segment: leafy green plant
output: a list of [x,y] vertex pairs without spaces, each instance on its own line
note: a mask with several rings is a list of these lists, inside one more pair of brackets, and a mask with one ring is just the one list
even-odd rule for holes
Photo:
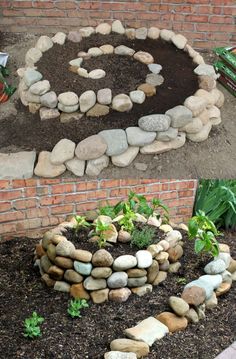
[[118,222],[122,229],[130,233],[132,233],[133,229],[134,229],[134,225],[133,221],[135,220],[136,216],[136,215],[130,207],[129,204],[125,203],[123,206],[123,211],[124,215],[123,216]]
[[205,252],[209,252],[211,255],[216,256],[219,254],[219,247],[218,242],[214,236],[220,235],[214,223],[206,216],[204,212],[199,210],[195,216],[191,218],[188,224],[188,235],[190,240],[195,239],[195,244],[194,246],[196,254],[205,251]]
[[185,277],[180,277],[178,278],[177,278],[176,282],[178,283],[176,284],[185,285],[187,284],[187,281]]
[[69,303],[67,311],[69,315],[73,318],[77,317],[81,317],[81,313],[80,311],[81,309],[89,307],[89,305],[85,299],[72,299]]
[[104,232],[110,229],[111,229],[111,224],[107,223],[102,222],[104,221],[99,220],[94,224],[95,226],[94,234],[98,236],[99,237],[97,241],[99,248],[101,248],[105,246],[106,244],[106,239],[105,234]]
[[215,223],[218,228],[222,227],[228,229],[236,229],[236,180],[204,180],[199,180],[199,184],[196,196],[195,204],[194,209],[194,213],[196,213],[200,210],[203,210],[209,218],[211,220]]
[[152,244],[154,236],[155,236],[155,229],[150,227],[145,227],[140,230],[136,229],[133,231],[131,240],[130,245],[138,247],[139,249],[146,248],[151,244]]
[[120,201],[114,206],[108,204],[102,207],[100,207],[98,211],[100,215],[105,215],[111,217],[113,219],[122,211],[123,203]]
[[75,228],[74,226],[76,232],[78,232],[79,229],[82,228],[90,227],[90,224],[86,221],[86,217],[77,215],[75,217],[77,224],[76,222]]
[[25,319],[24,322],[24,336],[29,338],[33,339],[41,335],[40,323],[41,325],[44,321],[44,318],[40,316],[35,312],[33,312],[31,316],[31,317]]

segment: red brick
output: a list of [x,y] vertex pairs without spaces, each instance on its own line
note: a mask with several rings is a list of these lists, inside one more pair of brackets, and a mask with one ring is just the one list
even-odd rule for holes
[[33,7],[38,8],[46,9],[47,8],[54,8],[54,2],[52,1],[32,1],[32,3]]
[[51,196],[41,197],[40,200],[40,206],[48,206],[58,204],[62,204],[64,201],[65,195],[62,195],[58,196]]
[[88,200],[93,199],[100,199],[107,198],[107,191],[105,190],[95,190],[97,191],[92,191],[87,193],[87,198]]
[[69,205],[55,206],[51,207],[51,214],[69,214],[74,212],[74,205],[71,205],[67,204]]
[[86,181],[84,182],[76,183],[76,192],[79,191],[77,192],[89,190],[93,190],[98,188],[98,182],[96,181]]
[[[8,180],[0,180],[0,190],[5,189],[7,189],[11,187],[11,182]],[[1,193],[0,191],[0,195],[1,197]]]
[[71,1],[57,1],[55,4],[56,8],[61,9],[77,9],[78,5],[75,2]]
[[0,202],[0,212],[6,212],[12,209],[11,202]]
[[25,217],[24,213],[19,211],[13,211],[15,212],[1,213],[0,214],[0,222],[7,222],[19,220],[24,219]]
[[179,191],[178,194],[179,198],[184,197],[193,197],[195,192],[192,190],[182,190],[184,191]]
[[31,8],[32,6],[32,1],[12,1],[12,4],[14,8]]
[[11,190],[13,191],[8,191],[0,192],[0,201],[15,199],[23,197],[22,196],[22,191],[20,190]]
[[82,201],[86,201],[87,199],[87,193],[78,193],[74,194],[69,194],[64,197],[64,202],[67,203],[76,203]]
[[192,22],[197,22],[204,23],[208,22],[208,16],[200,15],[186,15],[185,17],[185,21]]
[[24,12],[21,10],[5,9],[3,9],[2,14],[3,12],[3,16],[24,16]]
[[79,3],[79,7],[80,9],[91,10],[96,10],[100,9],[100,1],[96,2],[86,1],[80,1]]
[[209,20],[211,22],[209,23],[226,24],[233,24],[234,22],[234,21],[233,17],[221,16],[210,16]]
[[[89,210],[94,210],[98,208],[99,207],[99,203],[97,201],[93,201],[93,202],[80,203],[76,205],[76,212],[78,213],[82,213],[82,214]],[[117,201],[116,202],[117,204]],[[104,203],[105,205],[105,202]]]
[[49,216],[47,217],[42,218],[42,226],[45,227],[57,225],[60,223],[60,218],[58,217]]
[[49,208],[42,207],[44,208],[32,208],[28,209],[25,211],[26,215],[26,218],[39,218],[47,216],[49,213]]
[[173,191],[169,192],[164,192],[160,193],[160,199],[164,201],[168,199],[173,199],[177,198],[177,193],[176,191]]
[[74,184],[61,184],[59,185],[51,186],[51,192],[52,194],[69,193],[74,192],[75,188]]
[[1,224],[0,229],[0,235],[1,235],[9,233],[16,233],[16,223],[14,222],[10,223]]
[[102,188],[110,188],[119,187],[120,185],[120,180],[118,179],[114,180],[102,180],[100,186]]
[[30,198],[32,199],[27,199],[17,200],[12,202],[12,208],[17,210],[21,209],[32,208],[36,207],[37,201],[36,199]]

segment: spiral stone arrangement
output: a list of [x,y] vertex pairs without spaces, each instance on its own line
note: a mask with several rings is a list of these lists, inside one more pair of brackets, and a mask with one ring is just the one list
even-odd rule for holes
[[170,43],[186,53],[196,65],[194,72],[198,77],[199,83],[199,88],[194,95],[185,99],[184,103],[169,109],[163,114],[148,114],[138,119],[138,126],[124,129],[108,129],[86,138],[77,144],[66,138],[60,140],[50,152],[44,151],[40,152],[34,172],[37,176],[53,178],[60,175],[67,170],[78,176],[98,176],[102,170],[108,166],[111,159],[112,164],[119,167],[129,166],[135,159],[139,152],[143,154],[158,154],[182,147],[187,139],[194,142],[201,142],[207,139],[212,128],[221,123],[221,114],[220,109],[224,102],[223,93],[216,88],[216,81],[217,77],[213,66],[204,63],[202,56],[191,47],[184,36],[165,29],[161,30],[155,27],[134,29],[125,29],[120,21],[116,20],[111,25],[104,23],[99,25],[95,28],[91,27],[82,28],[77,31],[72,31],[67,35],[60,32],[51,38],[47,36],[40,36],[35,47],[28,50],[25,57],[26,66],[17,70],[20,79],[19,92],[21,101],[32,112],[38,111],[42,121],[59,120],[64,123],[72,119],[77,120],[85,116],[99,117],[108,115],[110,111],[126,112],[143,103],[146,98],[156,94],[156,86],[160,87],[165,80],[160,73],[162,68],[160,64],[155,64],[151,54],[143,51],[136,51],[121,44],[115,48],[109,44],[91,48],[86,52],[79,51],[78,58],[68,60],[69,71],[74,72],[76,76],[93,79],[103,78],[107,74],[101,69],[95,69],[89,72],[82,67],[87,59],[112,53],[118,56],[128,56],[147,65],[150,72],[146,77],[146,81],[128,94],[122,93],[112,97],[112,89],[106,88],[101,89],[96,93],[91,89],[84,92],[79,97],[76,93],[69,91],[57,94],[53,91],[48,80],[42,78],[42,74],[37,71],[37,63],[45,52],[57,44],[63,46],[66,40],[78,43],[84,38],[97,33],[105,36],[111,33],[122,35],[130,39],[138,39],[144,41],[148,38],[154,40],[161,39]]

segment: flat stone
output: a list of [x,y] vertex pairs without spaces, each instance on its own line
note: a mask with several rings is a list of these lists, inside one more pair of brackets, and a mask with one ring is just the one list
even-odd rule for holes
[[147,268],[151,266],[152,264],[152,257],[151,253],[147,250],[139,250],[136,254],[137,264],[138,268]]
[[149,347],[146,343],[139,341],[129,339],[125,339],[121,338],[123,339],[116,339],[111,342],[110,345],[111,350],[114,351],[128,352],[132,352],[136,354],[137,358],[141,358],[147,356],[149,352]]
[[63,112],[68,113],[72,113],[76,112],[79,108],[79,104],[71,106],[66,106],[60,103],[58,103],[58,109]]
[[186,314],[189,310],[189,305],[186,301],[181,298],[173,296],[170,296],[169,299],[169,304],[170,306],[177,315],[181,316],[185,316]]
[[175,35],[171,38],[172,43],[179,49],[184,49],[186,44],[187,44],[187,40],[183,35],[179,34]]
[[187,136],[188,139],[194,142],[201,142],[205,141],[208,137],[212,127],[212,125],[210,122],[203,125],[202,130],[197,133],[192,134],[188,133]]
[[109,163],[109,157],[105,155],[102,156],[96,159],[87,161],[86,174],[89,176],[98,176],[103,169],[107,167],[108,167]]
[[226,293],[230,290],[231,286],[231,283],[226,282],[222,282],[224,283],[221,283],[219,287],[215,290],[217,291],[215,292],[217,297],[222,295]]
[[51,153],[47,151],[43,151],[39,153],[38,161],[36,166],[34,170],[34,173],[36,176],[49,178],[53,178],[58,176],[65,172],[66,168],[63,164],[59,165],[55,165],[51,163],[50,159]]
[[43,78],[43,75],[39,72],[32,68],[28,68],[24,71],[23,78],[25,83],[27,87],[29,87],[35,83],[39,81]]
[[90,109],[86,114],[86,116],[91,117],[97,117],[106,116],[109,112],[110,108],[108,106],[96,103],[95,106]]
[[159,265],[158,261],[154,260],[153,259],[152,264],[147,270],[147,279],[148,283],[153,283],[159,272]]
[[118,257],[114,260],[113,267],[113,269],[116,271],[122,271],[135,267],[137,264],[137,260],[135,256],[131,255],[122,255]]
[[82,40],[82,36],[80,32],[78,31],[70,31],[67,37],[68,40],[74,42],[74,43],[78,43]]
[[64,257],[60,256],[56,256],[54,261],[57,266],[64,269],[69,269],[73,268],[73,261],[69,258]]
[[209,118],[212,124],[213,125],[217,125],[221,123],[221,112],[218,107],[215,106],[211,106],[208,110]]
[[102,49],[103,54],[110,54],[114,53],[114,48],[113,46],[109,44],[104,44],[106,45],[103,45],[99,47],[100,49],[101,51]]
[[150,71],[154,74],[160,74],[158,73],[162,70],[162,66],[159,64],[151,63],[153,64],[149,64],[148,67]]
[[77,249],[71,253],[71,258],[77,260],[77,261],[81,261],[87,263],[89,263],[91,261],[92,257],[92,253],[86,250]]
[[94,290],[105,289],[106,287],[106,280],[104,279],[94,279],[94,278],[90,276],[86,278],[83,283],[85,289],[88,290]]
[[144,146],[153,142],[156,136],[156,132],[146,131],[145,131],[138,127],[128,127],[127,129],[126,127],[126,132],[128,144],[131,146],[136,146],[140,147]]
[[144,285],[147,281],[147,276],[143,276],[145,277],[132,278],[128,278],[128,281],[127,286],[131,288],[134,287],[139,287]]
[[77,67],[77,68],[81,67],[82,61],[83,63],[83,58],[79,57],[79,58],[74,59],[70,61],[69,60],[69,64],[73,67]]
[[135,50],[124,45],[120,45],[118,46],[114,49],[114,53],[118,55],[129,56],[133,56],[135,52]]
[[168,327],[169,331],[173,333],[175,332],[184,330],[187,327],[188,323],[187,319],[184,317],[180,317],[170,312],[162,312],[162,313],[156,316],[155,318],[164,324],[164,325]]
[[101,49],[97,47],[93,47],[88,50],[88,54],[93,57],[95,57],[103,55],[103,53]]
[[50,84],[48,80],[41,80],[43,81],[39,81],[30,86],[29,91],[33,94],[38,95],[42,95],[49,91],[50,89]]
[[72,92],[66,92],[59,94],[58,99],[58,100],[62,105],[67,106],[73,106],[78,104],[79,100],[79,99],[76,93]]
[[172,38],[175,34],[173,31],[165,29],[163,29],[160,31],[160,35],[161,39],[166,41],[170,42]]
[[96,33],[99,33],[103,35],[107,35],[111,33],[111,25],[107,23],[102,23],[98,25],[95,30]]
[[167,111],[166,112],[165,114],[169,116],[171,119],[171,126],[175,128],[183,127],[192,121],[192,112],[187,107],[180,105],[177,106]]
[[104,139],[107,144],[107,150],[106,152],[107,156],[114,156],[119,155],[126,151],[128,147],[127,139],[125,131],[121,129],[114,129],[110,130],[106,130],[99,132],[99,135]]
[[148,165],[144,163],[136,162],[135,164],[134,162],[134,167],[139,171],[146,171],[148,167]]
[[129,94],[129,96],[130,98],[133,103],[142,104],[144,102],[146,97],[144,92],[140,90],[134,90],[136,91],[131,91]]
[[32,177],[33,175],[35,159],[36,159],[36,152],[34,151],[19,151],[21,152],[13,153],[4,154],[6,153],[0,153],[0,179],[27,179]]
[[194,69],[194,73],[198,75],[199,76],[210,76],[214,78],[215,79],[216,79],[216,75],[214,67],[211,65],[205,64],[201,64]]
[[108,301],[108,299],[109,289],[99,289],[101,290],[96,290],[91,292],[90,294],[93,302],[97,304],[103,303],[107,301]]
[[112,256],[109,252],[104,249],[101,249],[97,251],[93,254],[92,260],[92,264],[96,267],[109,267],[113,264],[113,260],[114,261]]
[[80,109],[81,112],[86,112],[95,105],[96,101],[96,95],[94,91],[90,90],[83,92],[79,99]]
[[183,131],[187,133],[197,133],[201,131],[203,127],[203,124],[200,118],[198,117],[194,117],[193,119],[192,117],[192,122],[190,122],[186,125],[184,127],[180,128],[180,131]]
[[90,71],[88,75],[90,77],[88,78],[95,79],[100,79],[105,77],[106,76],[106,72],[104,70],[100,69],[97,69]]
[[147,37],[148,29],[146,27],[143,27],[136,29],[136,39],[143,40],[145,40]]
[[206,296],[206,292],[205,289],[194,285],[194,286],[187,288],[185,288],[181,296],[182,299],[184,299],[184,301],[191,305],[197,306],[201,304],[205,301]]
[[112,162],[115,166],[122,167],[126,167],[130,165],[139,153],[139,147],[128,147],[128,149],[126,151],[119,155],[113,156],[111,158]]
[[168,253],[163,251],[164,252],[161,252],[155,255],[155,257],[154,257],[158,262],[160,266],[161,271],[162,270],[164,269],[161,269],[161,265],[167,261],[169,257],[169,254]]
[[127,286],[128,276],[126,272],[118,271],[120,272],[115,272],[107,279],[107,283],[108,287],[113,289],[122,288]]
[[169,116],[165,115],[158,114],[155,114],[151,115],[147,115],[140,118],[138,122],[140,128],[145,131],[167,131],[170,125],[171,119]]
[[163,271],[159,271],[157,275],[152,283],[152,285],[156,286],[157,285],[158,285],[164,281],[166,280],[167,276],[167,272]]
[[75,154],[79,160],[90,160],[95,159],[100,157],[106,152],[107,148],[107,144],[101,135],[93,135],[79,142],[75,150]]
[[199,87],[204,90],[209,91],[213,90],[216,86],[216,81],[212,76],[202,75],[200,76],[199,77]]
[[70,257],[71,253],[75,250],[75,247],[72,242],[71,242],[67,240],[63,240],[57,244],[56,249],[56,255],[59,256]]
[[132,292],[131,291],[130,289],[125,287],[126,288],[114,289],[110,290],[109,295],[109,300],[120,303],[127,301]]
[[132,269],[128,269],[127,272],[129,278],[137,278],[142,277],[147,275],[147,271],[144,269],[134,268],[130,268]]
[[137,357],[135,353],[123,353],[119,351],[112,351],[105,353],[104,358],[105,359],[136,359]]
[[158,39],[160,35],[160,29],[156,27],[150,27],[148,30],[148,32],[147,37],[154,40]]
[[65,162],[74,158],[75,147],[75,143],[72,141],[68,139],[61,139],[54,147],[50,155],[50,160],[52,164],[57,165],[63,164]]
[[71,113],[61,113],[60,118],[60,122],[63,123],[69,123],[73,121],[79,121],[84,115],[84,114],[77,112],[73,112]]
[[125,33],[125,29],[120,20],[115,20],[114,22],[113,20],[112,27],[112,32],[114,32],[122,35],[123,34]]
[[134,59],[137,59],[135,60],[142,62],[140,63],[149,64],[154,63],[154,59],[152,55],[150,53],[142,51],[139,51],[134,54]]
[[200,277],[198,279],[191,282],[186,285],[185,288],[189,288],[193,286],[197,286],[202,288],[205,289],[206,295],[206,299],[208,299],[211,297],[213,290],[219,287],[219,286],[222,282],[222,276],[219,274],[215,275],[204,275]]
[[88,27],[84,27],[79,29],[79,31],[83,38],[84,37],[88,37],[95,33],[95,29],[93,27],[89,26]]
[[145,146],[140,149],[140,152],[143,154],[158,154],[169,151],[173,149],[177,149],[181,147],[185,144],[186,138],[185,134],[180,132],[176,138],[177,139],[172,140],[168,142],[158,141],[154,141],[152,144],[148,145]]
[[111,276],[112,274],[112,269],[109,267],[96,267],[95,269],[94,267],[91,273],[92,277],[100,279],[103,278],[105,279]]
[[103,105],[107,105],[111,104],[112,100],[112,93],[111,89],[107,88],[102,89],[98,90],[97,95],[97,99],[98,103],[102,104]]
[[139,287],[135,287],[131,288],[132,293],[133,293],[139,296],[140,297],[141,297],[147,294],[152,292],[153,288],[154,287],[150,284],[146,284],[144,285]]
[[149,317],[139,323],[134,327],[126,329],[125,329],[124,333],[128,338],[143,342],[144,342],[150,346],[156,341],[164,337],[169,331],[168,327],[153,317]]
[[156,136],[156,140],[166,142],[176,139],[178,134],[178,129],[171,127],[169,127],[167,131],[162,131],[157,133]]
[[84,78],[88,78],[89,76],[89,74],[87,70],[83,68],[79,67],[81,68],[76,68],[76,73],[80,76]]
[[194,117],[196,117],[205,109],[207,105],[207,101],[206,99],[199,96],[190,96],[185,100],[184,104],[192,113]]
[[146,83],[147,83],[154,86],[160,86],[164,81],[164,77],[162,75],[151,73],[146,76]]
[[53,42],[51,38],[47,36],[43,35],[45,36],[40,36],[40,37],[37,42],[36,44],[36,48],[40,50],[41,52],[45,52],[49,50],[49,49],[53,47]]
[[53,42],[58,44],[60,45],[64,45],[66,38],[66,34],[62,32],[57,32],[52,39]]
[[67,283],[63,281],[56,281],[54,286],[54,290],[55,290],[68,293],[70,292],[70,285]]
[[50,91],[40,97],[40,99],[42,106],[43,106],[53,109],[57,107],[58,100],[57,97],[56,93],[54,91]]
[[76,157],[74,157],[74,158],[65,162],[66,167],[68,171],[72,172],[73,174],[79,177],[80,177],[84,176],[85,166],[85,162],[84,160],[80,160]]
[[219,274],[225,271],[226,267],[226,266],[225,262],[221,259],[217,259],[208,263],[204,268],[204,272],[208,274]]
[[73,298],[78,299],[76,298],[82,299],[90,300],[90,296],[89,294],[85,289],[82,282],[78,284],[72,284],[70,290],[70,294]]
[[120,94],[113,97],[112,102],[112,108],[117,111],[120,112],[125,112],[131,110],[133,106],[133,104],[129,96],[125,94]]
[[144,92],[147,97],[150,97],[155,95],[156,94],[156,90],[155,86],[145,83],[140,85],[139,85],[137,89],[138,90],[140,90]]
[[[40,263],[39,261],[42,271],[48,273],[50,269],[53,265],[49,259],[47,255],[43,255],[40,259]],[[64,272],[62,269],[62,277]]]
[[80,275],[80,274],[75,271],[71,269],[67,269],[65,272],[64,277],[65,280],[71,283],[81,283],[83,280],[83,276]]
[[42,52],[39,49],[35,48],[30,48],[27,52],[25,56],[25,60],[26,64],[27,65],[31,66],[38,62],[42,56]]

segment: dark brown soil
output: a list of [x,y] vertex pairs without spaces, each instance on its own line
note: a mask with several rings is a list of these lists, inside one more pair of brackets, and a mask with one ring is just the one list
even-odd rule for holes
[[[0,243],[0,274],[1,278],[0,287],[0,311],[1,315],[0,338],[0,358],[49,359],[86,359],[102,359],[105,352],[109,350],[109,343],[116,338],[123,337],[123,330],[128,327],[134,326],[138,321],[167,309],[167,300],[169,295],[179,295],[184,287],[177,282],[179,277],[185,277],[187,281],[193,280],[203,273],[203,267],[209,258],[195,255],[193,251],[193,242],[185,241],[185,253],[182,259],[182,265],[181,272],[177,275],[170,275],[163,284],[155,288],[153,292],[141,298],[132,295],[126,303],[118,304],[110,302],[99,305],[90,304],[90,308],[83,310],[81,318],[72,320],[66,313],[68,302],[68,295],[44,287],[36,270],[33,270],[33,254],[34,247],[38,240],[33,240],[26,237]],[[213,310],[207,312],[207,318],[195,325],[191,324],[185,331],[166,336],[154,344],[148,357],[150,359],[212,359],[235,340],[236,304],[235,300],[236,290],[235,282],[230,291],[225,295],[220,297],[218,306]],[[25,318],[30,316],[35,309],[46,321],[41,325],[42,337],[32,341],[23,337],[22,332],[23,328],[22,323]],[[232,256],[236,258],[236,233],[225,233],[223,241],[231,246]]]
[[183,103],[186,98],[194,93],[198,89],[197,76],[193,73],[194,65],[190,57],[184,52],[178,49],[173,45],[160,40],[156,41],[150,39],[146,41],[139,40],[131,41],[122,36],[113,35],[103,36],[94,35],[78,44],[67,41],[64,46],[56,45],[44,55],[38,64],[38,69],[43,73],[44,77],[50,81],[51,87],[58,94],[65,91],[73,90],[79,94],[86,90],[92,89],[96,91],[100,88],[111,87],[113,94],[128,92],[144,81],[147,73],[147,66],[129,58],[112,55],[103,56],[85,61],[85,67],[89,69],[102,68],[107,72],[107,76],[99,80],[84,79],[75,74],[68,71],[68,62],[77,57],[78,51],[86,50],[93,46],[100,46],[107,43],[114,45],[124,44],[136,50],[141,50],[149,52],[153,55],[155,62],[164,66],[161,72],[165,80],[163,84],[157,88],[157,94],[153,97],[148,97],[142,105],[134,105],[132,110],[128,113],[120,113],[112,110],[108,115],[100,118],[89,118],[85,116],[80,120],[69,124],[62,124],[58,120],[40,121],[38,114],[34,115],[30,114],[26,108],[18,102],[17,108],[18,112],[17,116],[11,116],[1,121],[0,148],[11,148],[11,145],[25,150],[34,149],[38,151],[45,150],[51,150],[60,139],[67,138],[77,143],[83,139],[104,129],[125,128],[132,126],[137,126],[138,120],[141,116],[156,113],[163,113],[170,108]]

